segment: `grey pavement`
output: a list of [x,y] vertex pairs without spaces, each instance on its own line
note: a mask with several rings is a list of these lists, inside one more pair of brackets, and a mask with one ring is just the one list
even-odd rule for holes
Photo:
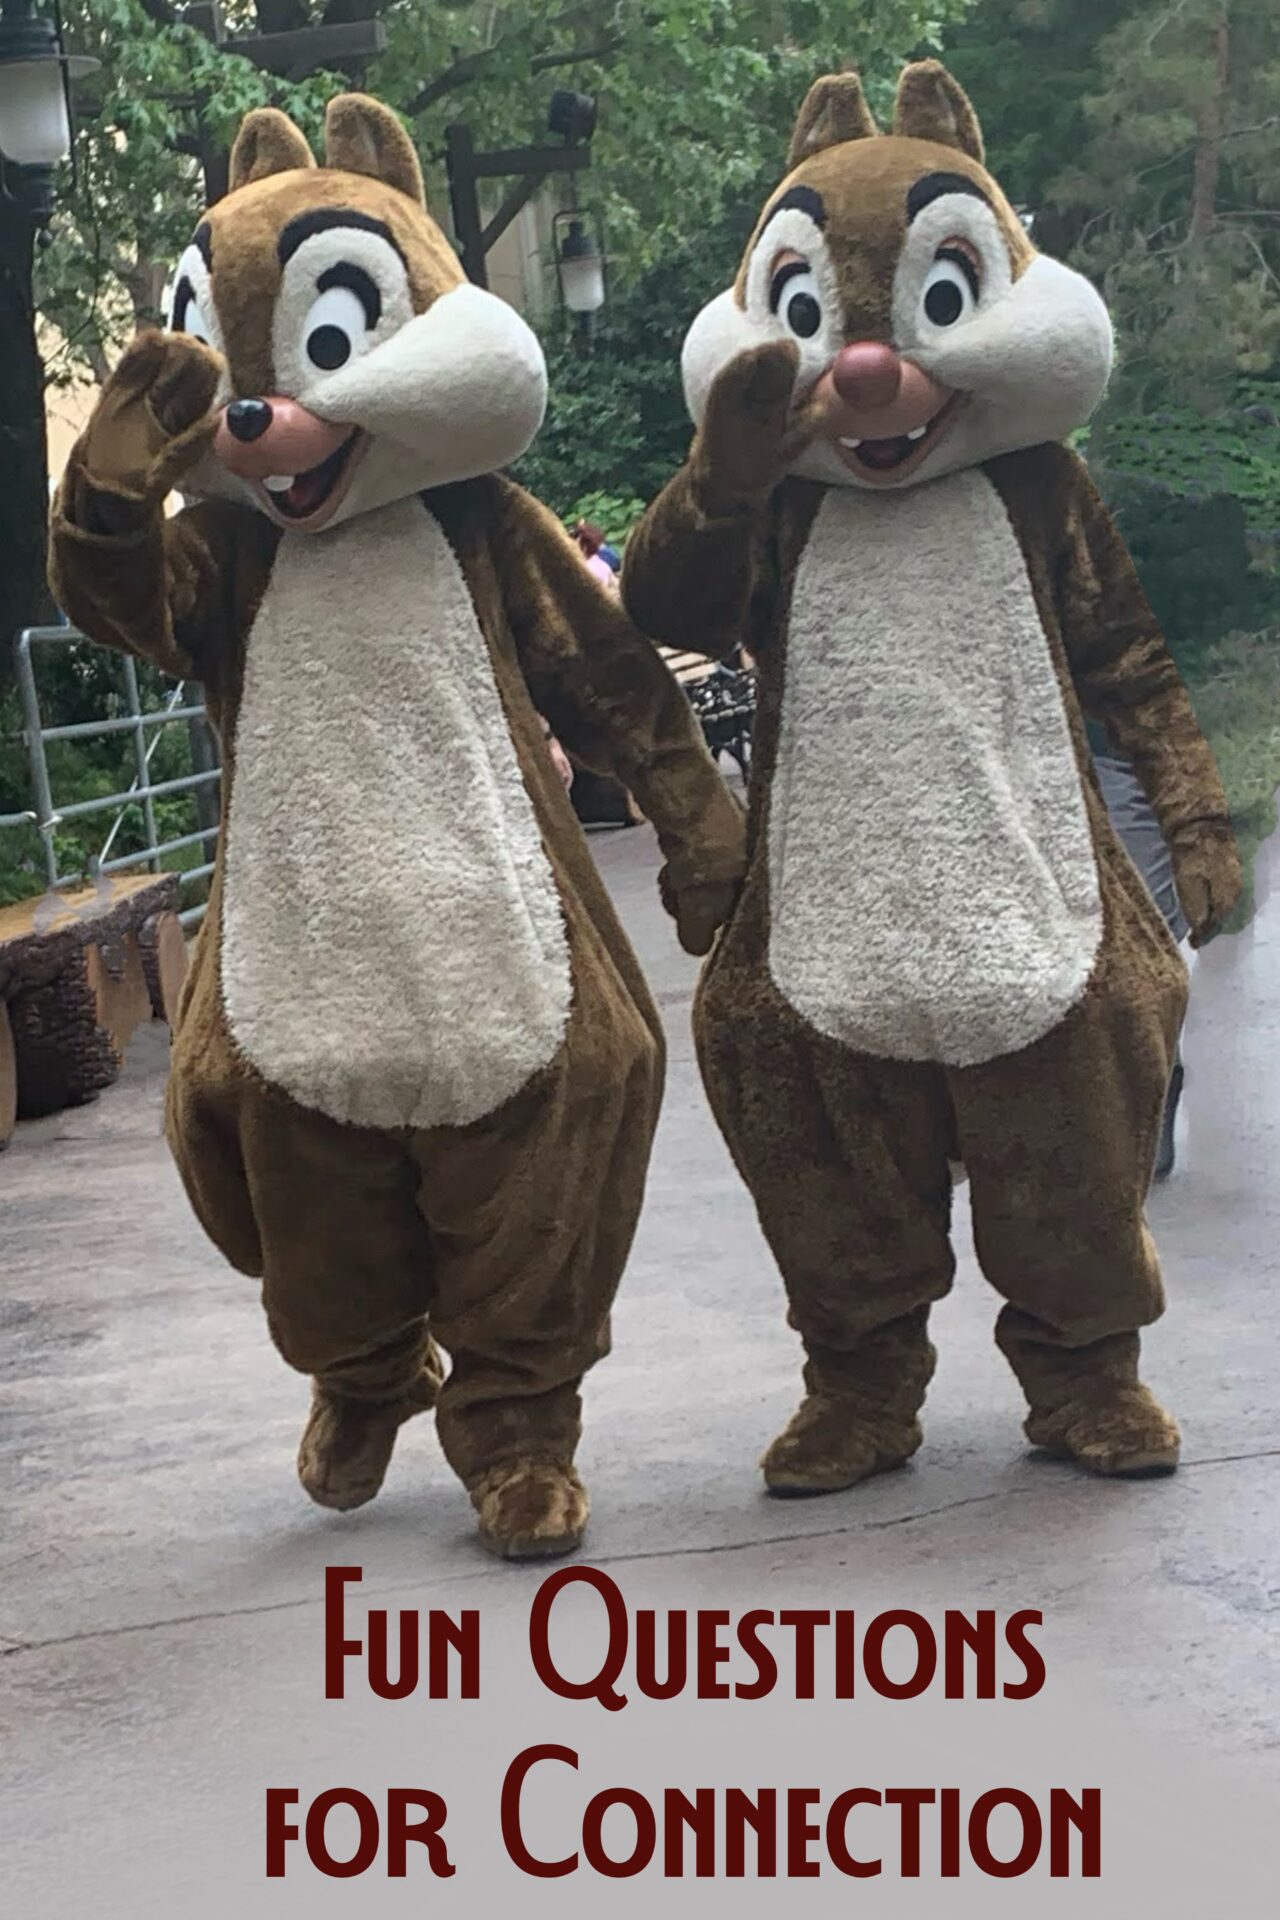
[[[956,1288],[935,1316],[940,1365],[926,1412],[926,1446],[910,1469],[827,1501],[773,1503],[762,1495],[754,1462],[798,1395],[798,1353],[770,1256],[701,1097],[687,1025],[696,965],[681,955],[655,899],[656,849],[645,828],[593,836],[593,845],[657,994],[671,1043],[669,1085],[642,1225],[615,1318],[615,1354],[589,1381],[583,1465],[596,1505],[585,1557],[669,1606],[764,1592],[766,1606],[842,1594],[841,1604],[1044,1609],[1064,1726],[1092,1700],[1107,1719],[1109,1765],[1135,1741],[1127,1782],[1176,1754],[1239,1781],[1222,1806],[1280,1786],[1280,1417],[1276,1410],[1280,1188],[1280,849],[1265,850],[1257,919],[1203,955],[1194,982],[1178,1172],[1151,1205],[1172,1309],[1147,1340],[1149,1377],[1184,1423],[1184,1469],[1162,1483],[1100,1485],[1024,1451],[1019,1395],[990,1338],[997,1303],[976,1269],[961,1197]],[[221,1861],[241,1915],[304,1910],[260,1897],[257,1786],[305,1753],[310,1777],[329,1785],[321,1758],[334,1733],[315,1679],[323,1567],[357,1561],[382,1604],[484,1605],[512,1633],[540,1575],[489,1563],[474,1544],[468,1502],[441,1462],[428,1420],[406,1428],[382,1498],[355,1516],[329,1516],[305,1502],[292,1468],[308,1390],[273,1354],[252,1285],[228,1269],[194,1225],[159,1133],[167,1038],[155,1027],[140,1036],[121,1081],[94,1105],[22,1127],[0,1162],[0,1765],[7,1769],[5,1871],[24,1920],[56,1920],[93,1890],[100,1915],[165,1914]],[[190,1811],[205,1852],[184,1850],[153,1819],[157,1794]],[[316,1882],[308,1912],[419,1912],[420,1906],[329,1906],[338,1883]],[[374,1731],[352,1723],[349,1754],[381,1753]],[[73,1806],[82,1844],[53,1876]],[[1038,1911],[1102,1914],[1123,1909],[1046,1900]],[[1170,1838],[1170,1879],[1199,1885]],[[885,1901],[877,1912],[968,1912]]]

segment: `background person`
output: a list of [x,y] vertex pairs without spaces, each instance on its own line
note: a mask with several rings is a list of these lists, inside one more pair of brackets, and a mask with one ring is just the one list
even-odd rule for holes
[[[1175,941],[1181,945],[1190,971],[1194,967],[1195,953],[1186,943],[1189,927],[1177,895],[1170,853],[1147,795],[1128,761],[1117,755],[1103,726],[1089,719],[1086,729],[1102,796],[1114,828],[1162,914]],[[1165,1106],[1154,1172],[1155,1181],[1164,1181],[1175,1165],[1175,1121],[1185,1076],[1179,1044]]]

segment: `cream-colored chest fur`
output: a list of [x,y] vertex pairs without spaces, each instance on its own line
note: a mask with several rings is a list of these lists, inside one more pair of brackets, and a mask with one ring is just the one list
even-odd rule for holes
[[1093,845],[1063,700],[1020,549],[999,496],[982,473],[970,471],[893,495],[833,488],[825,497],[798,570],[788,637],[780,739],[768,829],[772,975],[788,1001],[821,1031],[862,1052],[964,1066],[1017,1050],[1051,1030],[1082,995],[1101,939],[1101,904]]
[[570,962],[561,905],[465,579],[438,523],[412,499],[369,513],[321,536],[285,535],[250,639],[237,730],[225,860],[222,963],[224,1001],[233,1038],[267,1080],[339,1121],[387,1128],[464,1124],[496,1109],[554,1056],[564,1031],[571,999]]

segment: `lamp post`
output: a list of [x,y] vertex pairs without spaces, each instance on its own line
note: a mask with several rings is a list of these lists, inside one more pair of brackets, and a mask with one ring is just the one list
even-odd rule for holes
[[65,55],[56,25],[35,12],[34,0],[0,0],[0,367],[0,475],[0,662],[8,669],[10,642],[16,631],[45,617],[50,609],[44,580],[48,495],[43,369],[38,349],[33,288],[34,248],[46,240],[54,204],[53,169],[71,150],[70,81],[96,68],[97,61]]
[[[551,175],[559,173],[574,174],[590,166],[590,140],[596,125],[595,99],[563,89],[552,94],[547,120],[548,130],[565,141],[562,147],[531,147],[478,153],[470,127],[455,124],[446,129],[446,160],[456,245],[467,279],[483,288],[488,286],[486,259],[494,244]],[[516,181],[491,219],[484,224],[477,185],[481,180],[505,178]]]

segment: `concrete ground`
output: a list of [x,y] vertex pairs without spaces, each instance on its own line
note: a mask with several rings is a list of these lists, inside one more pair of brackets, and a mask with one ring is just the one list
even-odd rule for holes
[[[330,1784],[406,1749],[438,1763],[443,1729],[458,1778],[484,1780],[489,1747],[535,1714],[515,1656],[538,1575],[489,1563],[473,1544],[468,1503],[441,1463],[427,1420],[407,1428],[381,1500],[345,1519],[310,1507],[292,1475],[307,1388],[273,1356],[252,1286],[229,1270],[194,1226],[160,1135],[166,1035],[142,1034],[120,1082],[94,1105],[22,1127],[0,1162],[0,1697],[4,1881],[23,1920],[60,1920],[91,1898],[97,1914],[255,1913],[421,1911],[380,1884],[362,1906],[347,1883],[310,1878],[267,1888],[260,1874],[260,1787],[275,1778]],[[615,1318],[615,1354],[590,1382],[582,1464],[596,1503],[587,1551],[633,1594],[665,1606],[822,1604],[1043,1609],[1054,1714],[991,1725],[995,1774],[1069,1750],[1128,1797],[1120,1857],[1161,1862],[1163,1911],[1196,1911],[1222,1879],[1220,1854],[1183,1854],[1207,1793],[1222,1848],[1229,1820],[1280,1783],[1277,1605],[1280,1601],[1280,1417],[1275,1409],[1280,1330],[1280,856],[1265,849],[1257,920],[1206,952],[1195,976],[1178,1172],[1152,1201],[1172,1310],[1148,1340],[1149,1376],[1185,1425],[1184,1470],[1170,1482],[1103,1485],[1029,1457],[1020,1439],[1020,1398],[990,1339],[996,1304],[976,1269],[961,1203],[959,1280],[935,1320],[941,1362],[927,1410],[927,1445],[909,1470],[824,1502],[776,1503],[762,1497],[754,1462],[797,1398],[798,1357],[769,1255],[701,1097],[687,1026],[695,965],[680,954],[654,897],[655,850],[646,828],[592,842],[659,998],[672,1046],[668,1092],[641,1231]],[[322,1568],[357,1561],[382,1604],[481,1605],[507,1692],[474,1708],[386,1707],[347,1726],[321,1698],[318,1661]],[[1117,1884],[1109,1906],[1046,1887],[1037,1912],[1125,1912]],[[815,1709],[779,1724],[778,1741],[837,1737]],[[936,1900],[899,1905],[883,1882],[882,1914],[969,1912]],[[900,1711],[877,1734],[889,1751],[911,1724]],[[674,1723],[635,1718],[631,1738],[651,1723],[655,1754]],[[495,1838],[476,1828],[478,1888]],[[1017,1885],[985,1881],[986,1913]],[[516,1879],[534,1913],[546,1888]],[[1241,1894],[1234,1915],[1274,1912]],[[567,1912],[577,1883],[551,1883]],[[1248,1855],[1248,1823],[1228,1851]]]

